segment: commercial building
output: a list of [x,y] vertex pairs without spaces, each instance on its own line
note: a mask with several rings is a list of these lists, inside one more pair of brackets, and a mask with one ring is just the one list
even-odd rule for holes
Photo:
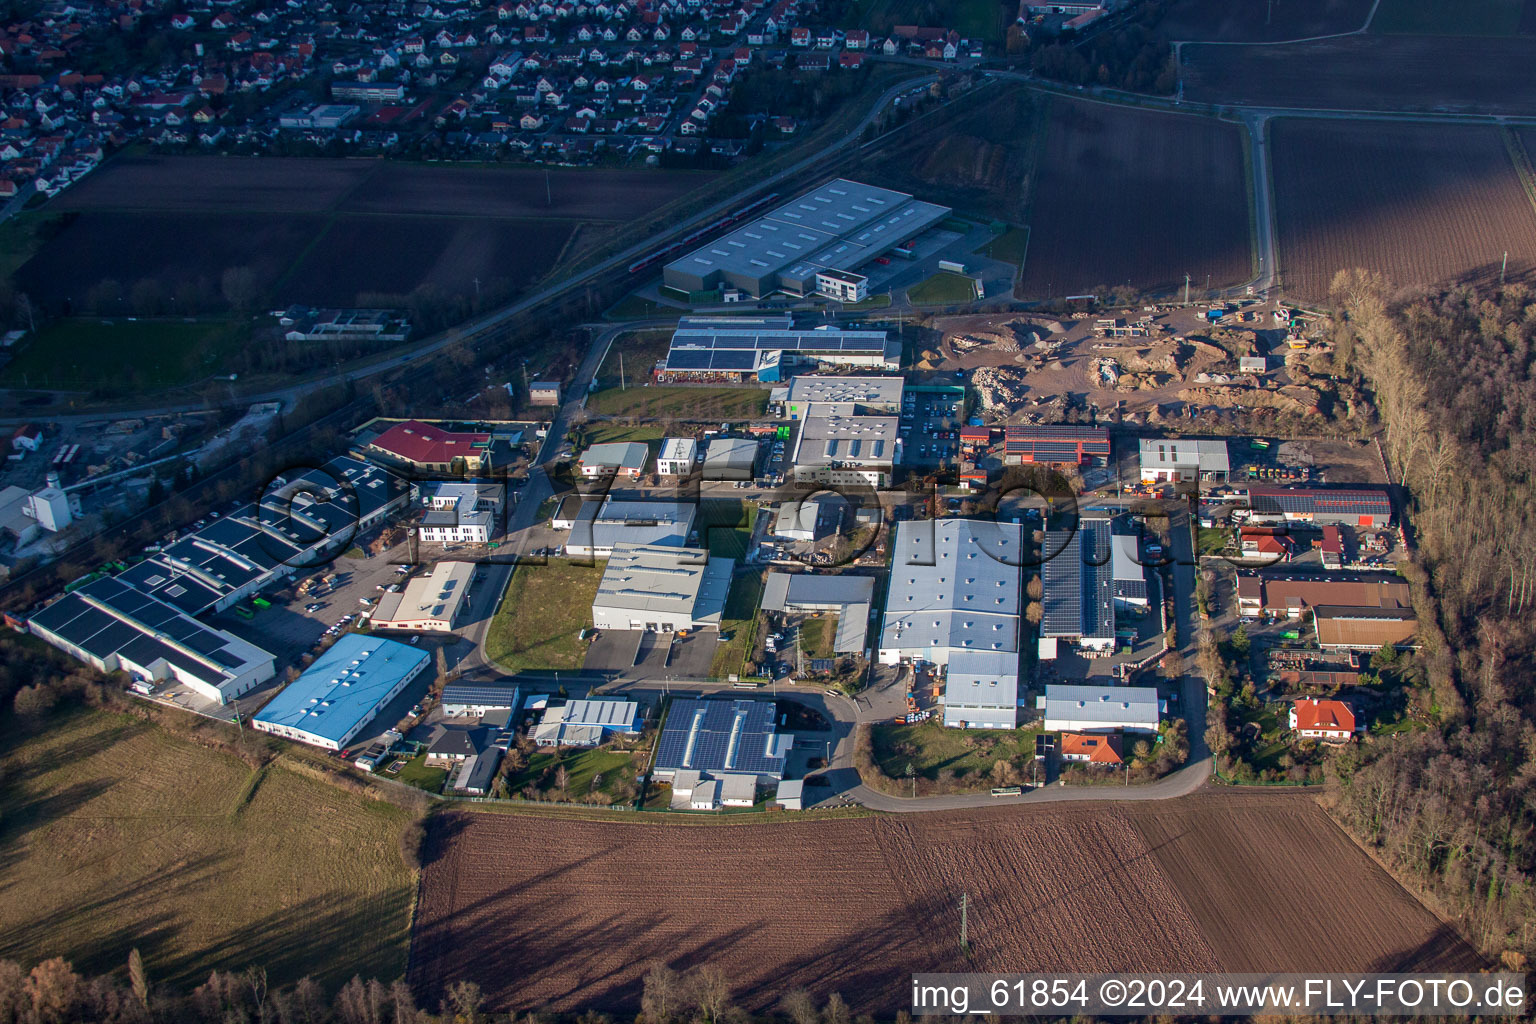
[[672,477],[684,477],[691,473],[697,461],[698,447],[697,442],[690,438],[668,438],[663,440],[657,463],[658,475]]
[[1256,617],[1265,614],[1278,617],[1297,618],[1310,609],[1331,606],[1400,610],[1411,610],[1411,593],[1408,583],[1400,577],[1387,573],[1354,573],[1334,572],[1324,576],[1256,573],[1240,573],[1237,578],[1238,609],[1241,616]]
[[743,317],[683,317],[674,333],[664,365],[666,375],[779,382],[799,370],[811,368],[863,368],[896,371],[900,368],[901,344],[883,331],[846,330],[827,325],[795,328],[791,314],[779,316]]
[[1333,489],[1293,488],[1253,485],[1248,488],[1250,519],[1270,519],[1318,524],[1349,525],[1372,529],[1381,528],[1390,524],[1392,517],[1391,500],[1384,488],[1358,486]]
[[441,472],[484,472],[491,468],[492,439],[490,433],[452,431],[417,420],[408,420],[393,425],[368,444],[367,448],[391,460],[407,464],[419,470]]
[[852,272],[833,269],[817,271],[814,280],[816,293],[829,298],[850,303],[857,303],[869,297],[867,277]]
[[968,649],[954,652],[950,658],[946,672],[944,695],[944,724],[951,727],[999,729],[1012,729],[1018,726],[1019,656],[1018,651],[981,651]]
[[1140,471],[1143,484],[1197,482],[1224,483],[1230,478],[1230,464],[1226,442],[1222,440],[1201,440],[1182,438],[1160,438],[1140,440]]
[[515,713],[521,705],[520,687],[508,681],[476,683],[451,682],[445,685],[442,692],[440,706],[444,715],[450,717],[480,717],[495,712]]
[[1098,427],[1064,425],[1018,425],[1005,427],[1003,461],[1009,465],[1032,464],[1064,465],[1071,466],[1104,464],[1111,455],[1111,444],[1108,429]]
[[1376,651],[1384,647],[1417,647],[1417,620],[1414,611],[1406,608],[1341,607],[1324,605],[1314,609],[1313,623],[1319,646],[1326,650]]
[[1150,605],[1150,595],[1147,581],[1146,568],[1141,561],[1139,550],[1139,540],[1135,535],[1117,534],[1111,537],[1111,558],[1113,597],[1116,608],[1134,612],[1145,611]]
[[797,483],[882,488],[890,483],[894,468],[901,460],[900,422],[897,416],[843,415],[836,412],[823,412],[819,406],[813,404],[796,437],[791,457],[793,478]]
[[1333,742],[1351,741],[1356,731],[1356,718],[1348,704],[1338,700],[1307,698],[1294,701],[1288,715],[1289,728],[1303,737]]
[[919,201],[909,195],[838,178],[790,202],[665,266],[663,275],[666,286],[689,292],[735,287],[757,299],[779,291],[798,297],[815,292],[818,274],[828,271],[852,272],[947,219],[951,209]]
[[962,650],[1018,652],[1022,565],[1024,554],[1021,525],[954,518],[898,523],[894,532],[892,568],[879,647],[880,663],[927,662],[940,667],[947,665],[953,653]]
[[718,628],[730,585],[734,561],[727,558],[712,558],[700,550],[676,547],[622,544],[613,547],[592,606],[593,623],[597,629],[629,629],[671,633],[683,629]]
[[721,779],[731,775],[745,775],[764,785],[773,785],[783,777],[786,757],[794,737],[775,732],[776,715],[774,702],[739,699],[714,699],[677,697],[673,700],[657,745],[652,775],[665,782],[686,771]]
[[30,633],[101,672],[123,671],[141,681],[178,683],[221,705],[272,679],[276,669],[273,655],[228,633],[208,627],[173,606],[139,592],[115,579],[101,578],[68,593],[32,616],[27,625]]
[[733,438],[715,437],[708,442],[703,464],[702,477],[705,481],[748,480],[755,478],[757,461],[760,451],[760,442],[754,438]]
[[194,616],[227,609],[242,599],[317,564],[345,547],[408,501],[408,489],[399,478],[376,466],[346,456],[319,467],[276,478],[259,502],[244,505],[197,528],[120,574],[118,580]]
[[486,543],[499,534],[505,507],[506,485],[481,482],[428,482],[417,485],[420,501],[428,509],[417,527],[418,539],[427,543]]
[[592,478],[616,475],[632,479],[640,477],[644,472],[649,460],[649,449],[647,445],[639,442],[614,442],[593,445],[583,452],[579,461],[580,470],[584,477]]
[[499,747],[491,746],[464,760],[455,776],[452,788],[468,796],[489,796],[504,752]]
[[588,747],[600,745],[612,734],[637,735],[641,728],[639,706],[637,702],[614,699],[571,700],[562,705],[547,708],[539,724],[530,735],[538,746],[569,746]]
[[785,388],[774,389],[770,394],[770,403],[781,407],[785,418],[793,420],[806,419],[813,411],[850,416],[858,414],[896,414],[900,412],[905,389],[905,380],[898,376],[819,377],[815,376],[795,376]]
[[1046,684],[1045,693],[1036,699],[1036,708],[1044,712],[1044,728],[1048,731],[1087,733],[1126,732],[1154,732],[1158,730],[1163,705],[1154,687],[1130,687],[1052,684]]
[[430,572],[408,579],[400,592],[382,594],[369,617],[373,628],[413,631],[449,632],[459,624],[470,596],[477,567],[473,562],[444,561],[436,563]]
[[332,750],[342,749],[365,728],[388,702],[429,671],[432,659],[428,651],[384,638],[346,633],[256,715],[251,723],[259,730]]
[[385,309],[310,309],[295,307],[284,312],[278,322],[284,329],[285,341],[352,341],[403,342],[410,336],[411,326],[409,321],[394,311]]
[[599,505],[590,501],[583,503],[565,546],[567,555],[599,558],[608,557],[618,545],[658,546],[676,549],[687,545],[692,534],[698,506],[694,503],[615,499],[610,498]]
[[1113,562],[1110,524],[1108,519],[1080,519],[1076,529],[1053,529],[1046,532],[1042,571],[1043,611],[1040,635],[1045,638],[1070,639],[1085,649],[1104,651],[1112,649],[1116,637]]
[[838,617],[833,646],[834,653],[859,654],[865,650],[875,582],[873,577],[848,575],[794,574],[771,571],[766,578],[761,605],[762,610],[784,614],[834,613]]

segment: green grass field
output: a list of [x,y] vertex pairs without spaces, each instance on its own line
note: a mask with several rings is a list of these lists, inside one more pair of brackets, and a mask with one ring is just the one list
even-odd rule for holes
[[722,616],[721,632],[732,634],[728,642],[718,643],[710,673],[717,678],[742,673],[743,665],[751,645],[765,581],[765,571],[757,570],[753,572],[735,575]]
[[1518,34],[1525,0],[1464,0],[1460,3],[1447,3],[1442,0],[1382,0],[1369,27],[1372,32],[1387,34],[1465,35],[1510,36]]
[[553,559],[546,565],[518,565],[488,630],[484,646],[486,657],[507,671],[580,668],[587,648],[579,638],[580,630],[591,626],[591,608],[605,565],[585,567]]
[[587,400],[587,409],[597,415],[632,417],[666,421],[727,421],[760,417],[766,409],[769,391],[763,389],[735,387],[631,386],[626,390],[614,387],[593,393]]
[[1027,255],[1029,236],[1029,229],[1011,227],[975,251],[978,254],[997,260],[1014,264],[1022,269]]
[[432,793],[441,793],[444,783],[448,780],[449,773],[447,769],[426,764],[426,753],[422,752],[408,761],[398,774],[389,777]]
[[647,381],[656,362],[665,358],[670,347],[671,330],[651,329],[624,332],[612,340],[596,376],[599,390],[626,384],[632,388]]
[[9,278],[37,252],[45,243],[65,226],[66,216],[58,214],[28,211],[0,223],[0,278]]
[[40,331],[0,373],[0,382],[6,385],[64,389],[98,389],[114,393],[175,386],[202,381],[221,371],[226,358],[250,342],[249,324],[235,321],[129,320],[76,319],[60,321]]
[[746,556],[755,515],[758,507],[756,503],[735,499],[710,498],[701,500],[695,527],[710,556],[741,560]]
[[807,618],[800,623],[800,634],[802,651],[808,659],[829,659],[835,657],[834,644],[838,619],[836,615],[824,615],[819,618]]
[[[607,804],[632,800],[636,791],[633,783],[636,773],[643,768],[645,753],[599,748],[580,748],[557,751],[547,750],[533,754],[524,770],[508,777],[508,794],[516,796],[530,788],[543,795],[577,803],[591,802],[595,795],[597,803]],[[567,784],[563,794],[554,786],[554,770],[563,765],[568,773]],[[599,776],[602,780],[594,787],[593,780]]]
[[905,779],[907,764],[911,764],[917,777],[936,781],[941,771],[950,770],[959,781],[973,778],[984,779],[998,759],[1006,761],[1021,756],[1033,758],[1036,729],[1004,730],[954,729],[945,726],[935,717],[927,722],[913,725],[900,725],[890,722],[873,725],[872,732],[875,759],[882,772],[893,779]]
[[262,966],[275,987],[308,974],[333,987],[357,974],[389,980],[404,973],[413,879],[401,860],[398,838],[409,817],[405,812],[271,764],[257,777],[238,759],[175,737],[154,725],[108,712],[79,711],[54,718],[40,735],[21,740],[0,759],[0,845],[5,865],[0,917],[0,956],[31,964],[52,956],[66,957],[83,973],[123,972],[130,949],[139,947],[152,980],[189,988],[204,981],[210,971]]
[[976,300],[975,285],[969,277],[945,271],[938,273],[907,290],[909,299],[914,305],[938,305],[970,302]]
[[668,434],[664,425],[647,423],[636,426],[627,426],[622,424],[605,422],[595,422],[584,425],[583,429],[584,447],[602,443],[635,441],[650,443],[653,457],[659,449],[659,441]]

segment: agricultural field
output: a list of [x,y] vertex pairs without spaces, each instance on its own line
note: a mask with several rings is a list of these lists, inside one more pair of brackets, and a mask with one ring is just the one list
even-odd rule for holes
[[[1437,919],[1370,858],[1310,799],[1300,794],[1271,792],[1255,794],[1202,793],[1185,799],[1123,808],[1160,870],[1173,881],[1208,942],[1221,953],[1223,970],[1287,972],[1314,969],[1324,955],[1332,970],[1417,971],[1482,969],[1481,957],[1452,929]],[[1286,880],[1337,879],[1339,899],[1330,903],[1326,923],[1319,919],[1316,890]],[[1327,935],[1326,946],[1318,947],[1311,937]]]
[[[979,971],[1200,971],[1476,969],[1472,951],[1343,836],[1318,806],[1302,794],[1210,794],[1155,804],[1052,805],[809,821],[790,815],[769,822],[651,825],[645,817],[606,821],[469,813],[444,814],[433,823],[413,934],[412,979],[421,1000],[436,999],[445,983],[462,976],[478,982],[496,1008],[635,1009],[647,960],[720,966],[744,1008],[764,1010],[789,988],[803,986],[820,996],[839,990],[856,1012],[891,1013],[904,1006],[905,984],[913,971],[958,969],[960,878],[968,894],[971,953],[963,969]],[[1327,878],[1349,899],[1319,903],[1297,878]],[[644,879],[645,899],[615,879]]]
[[502,219],[566,219],[581,222],[631,220],[637,211],[657,208],[711,181],[716,175],[708,172],[686,171],[583,169],[546,170],[537,168],[387,162],[368,181],[366,187],[355,190],[338,206],[341,213],[414,214],[483,217]]
[[960,213],[1018,224],[1025,223],[1039,158],[1040,141],[1046,101],[1025,88],[1011,87],[994,89],[990,97],[979,88],[966,103],[929,122],[902,133],[898,139],[880,148],[854,176],[861,180],[915,194],[925,200],[950,206]]
[[1536,14],[1529,0],[1467,0],[1453,5],[1433,0],[1381,0],[1370,25],[1370,31],[1381,33],[1448,35],[1512,35],[1532,32]]
[[1234,3],[1230,0],[1176,0],[1158,24],[1158,29],[1172,41],[1272,42],[1356,31],[1364,26],[1375,0],[1275,0],[1271,3],[1258,0]]
[[591,606],[604,571],[604,563],[586,567],[561,560],[551,559],[545,565],[525,563],[516,568],[489,627],[484,643],[485,657],[506,671],[580,668],[587,648],[579,638],[580,631],[591,626]]
[[1126,286],[1139,292],[1168,293],[1183,287],[1187,273],[1197,288],[1234,286],[1253,276],[1243,138],[1238,127],[1204,118],[1158,113],[1057,99],[1052,101],[1048,134],[1029,216],[1029,252],[1017,290],[1020,298],[1040,299]]
[[485,219],[436,218],[424,219],[370,215],[339,217],[312,243],[279,289],[286,302],[328,306],[369,305],[368,294],[405,296],[420,286],[433,287],[455,295],[473,291],[477,280],[487,293],[513,294],[533,282],[554,265],[577,229],[575,222],[555,220],[526,221]]
[[1525,72],[1536,58],[1536,38],[1454,37],[1361,34],[1309,42],[1269,46],[1187,45],[1181,48],[1185,98],[1195,102],[1317,109],[1433,111],[1509,114],[1536,114],[1536,80]]
[[0,760],[0,846],[5,850],[5,900],[0,905],[0,956],[30,963],[52,956],[66,957],[83,973],[121,972],[131,948],[141,949],[151,979],[190,990],[212,971],[262,966],[275,987],[308,974],[332,988],[355,974],[389,980],[403,974],[413,879],[401,860],[399,837],[407,812],[343,791],[275,764],[256,772],[231,755],[194,744],[138,719],[106,712],[79,711],[52,718],[43,733],[18,740]]
[[1498,128],[1469,126],[1429,126],[1281,120],[1270,125],[1280,269],[1285,293],[1303,301],[1323,301],[1337,270],[1362,267],[1380,271],[1399,287],[1497,280],[1504,252],[1510,253],[1509,275],[1521,278],[1536,268],[1536,216]]
[[0,382],[10,386],[91,390],[105,394],[180,385],[206,379],[250,341],[250,324],[232,320],[120,320],[70,319],[57,321],[42,329],[0,372]]

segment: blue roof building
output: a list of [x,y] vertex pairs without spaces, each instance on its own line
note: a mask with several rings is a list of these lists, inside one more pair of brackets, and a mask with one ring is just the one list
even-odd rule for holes
[[335,751],[344,748],[376,716],[380,709],[428,670],[432,660],[427,650],[391,640],[347,633],[254,717],[253,725],[260,730]]

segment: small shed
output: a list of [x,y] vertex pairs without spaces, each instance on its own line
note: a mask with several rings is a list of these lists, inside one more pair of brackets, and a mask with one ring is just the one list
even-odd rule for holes
[[692,790],[689,799],[689,805],[691,809],[713,810],[719,806],[720,788],[720,782],[709,780],[698,783]]
[[691,769],[680,769],[675,773],[672,783],[673,794],[677,797],[689,797],[692,793],[701,783],[701,772]]
[[803,810],[803,800],[804,780],[781,780],[778,785],[775,796],[775,803],[787,810]]
[[728,774],[720,783],[720,799],[723,806],[740,807],[752,807],[756,799],[756,777],[752,775]]

